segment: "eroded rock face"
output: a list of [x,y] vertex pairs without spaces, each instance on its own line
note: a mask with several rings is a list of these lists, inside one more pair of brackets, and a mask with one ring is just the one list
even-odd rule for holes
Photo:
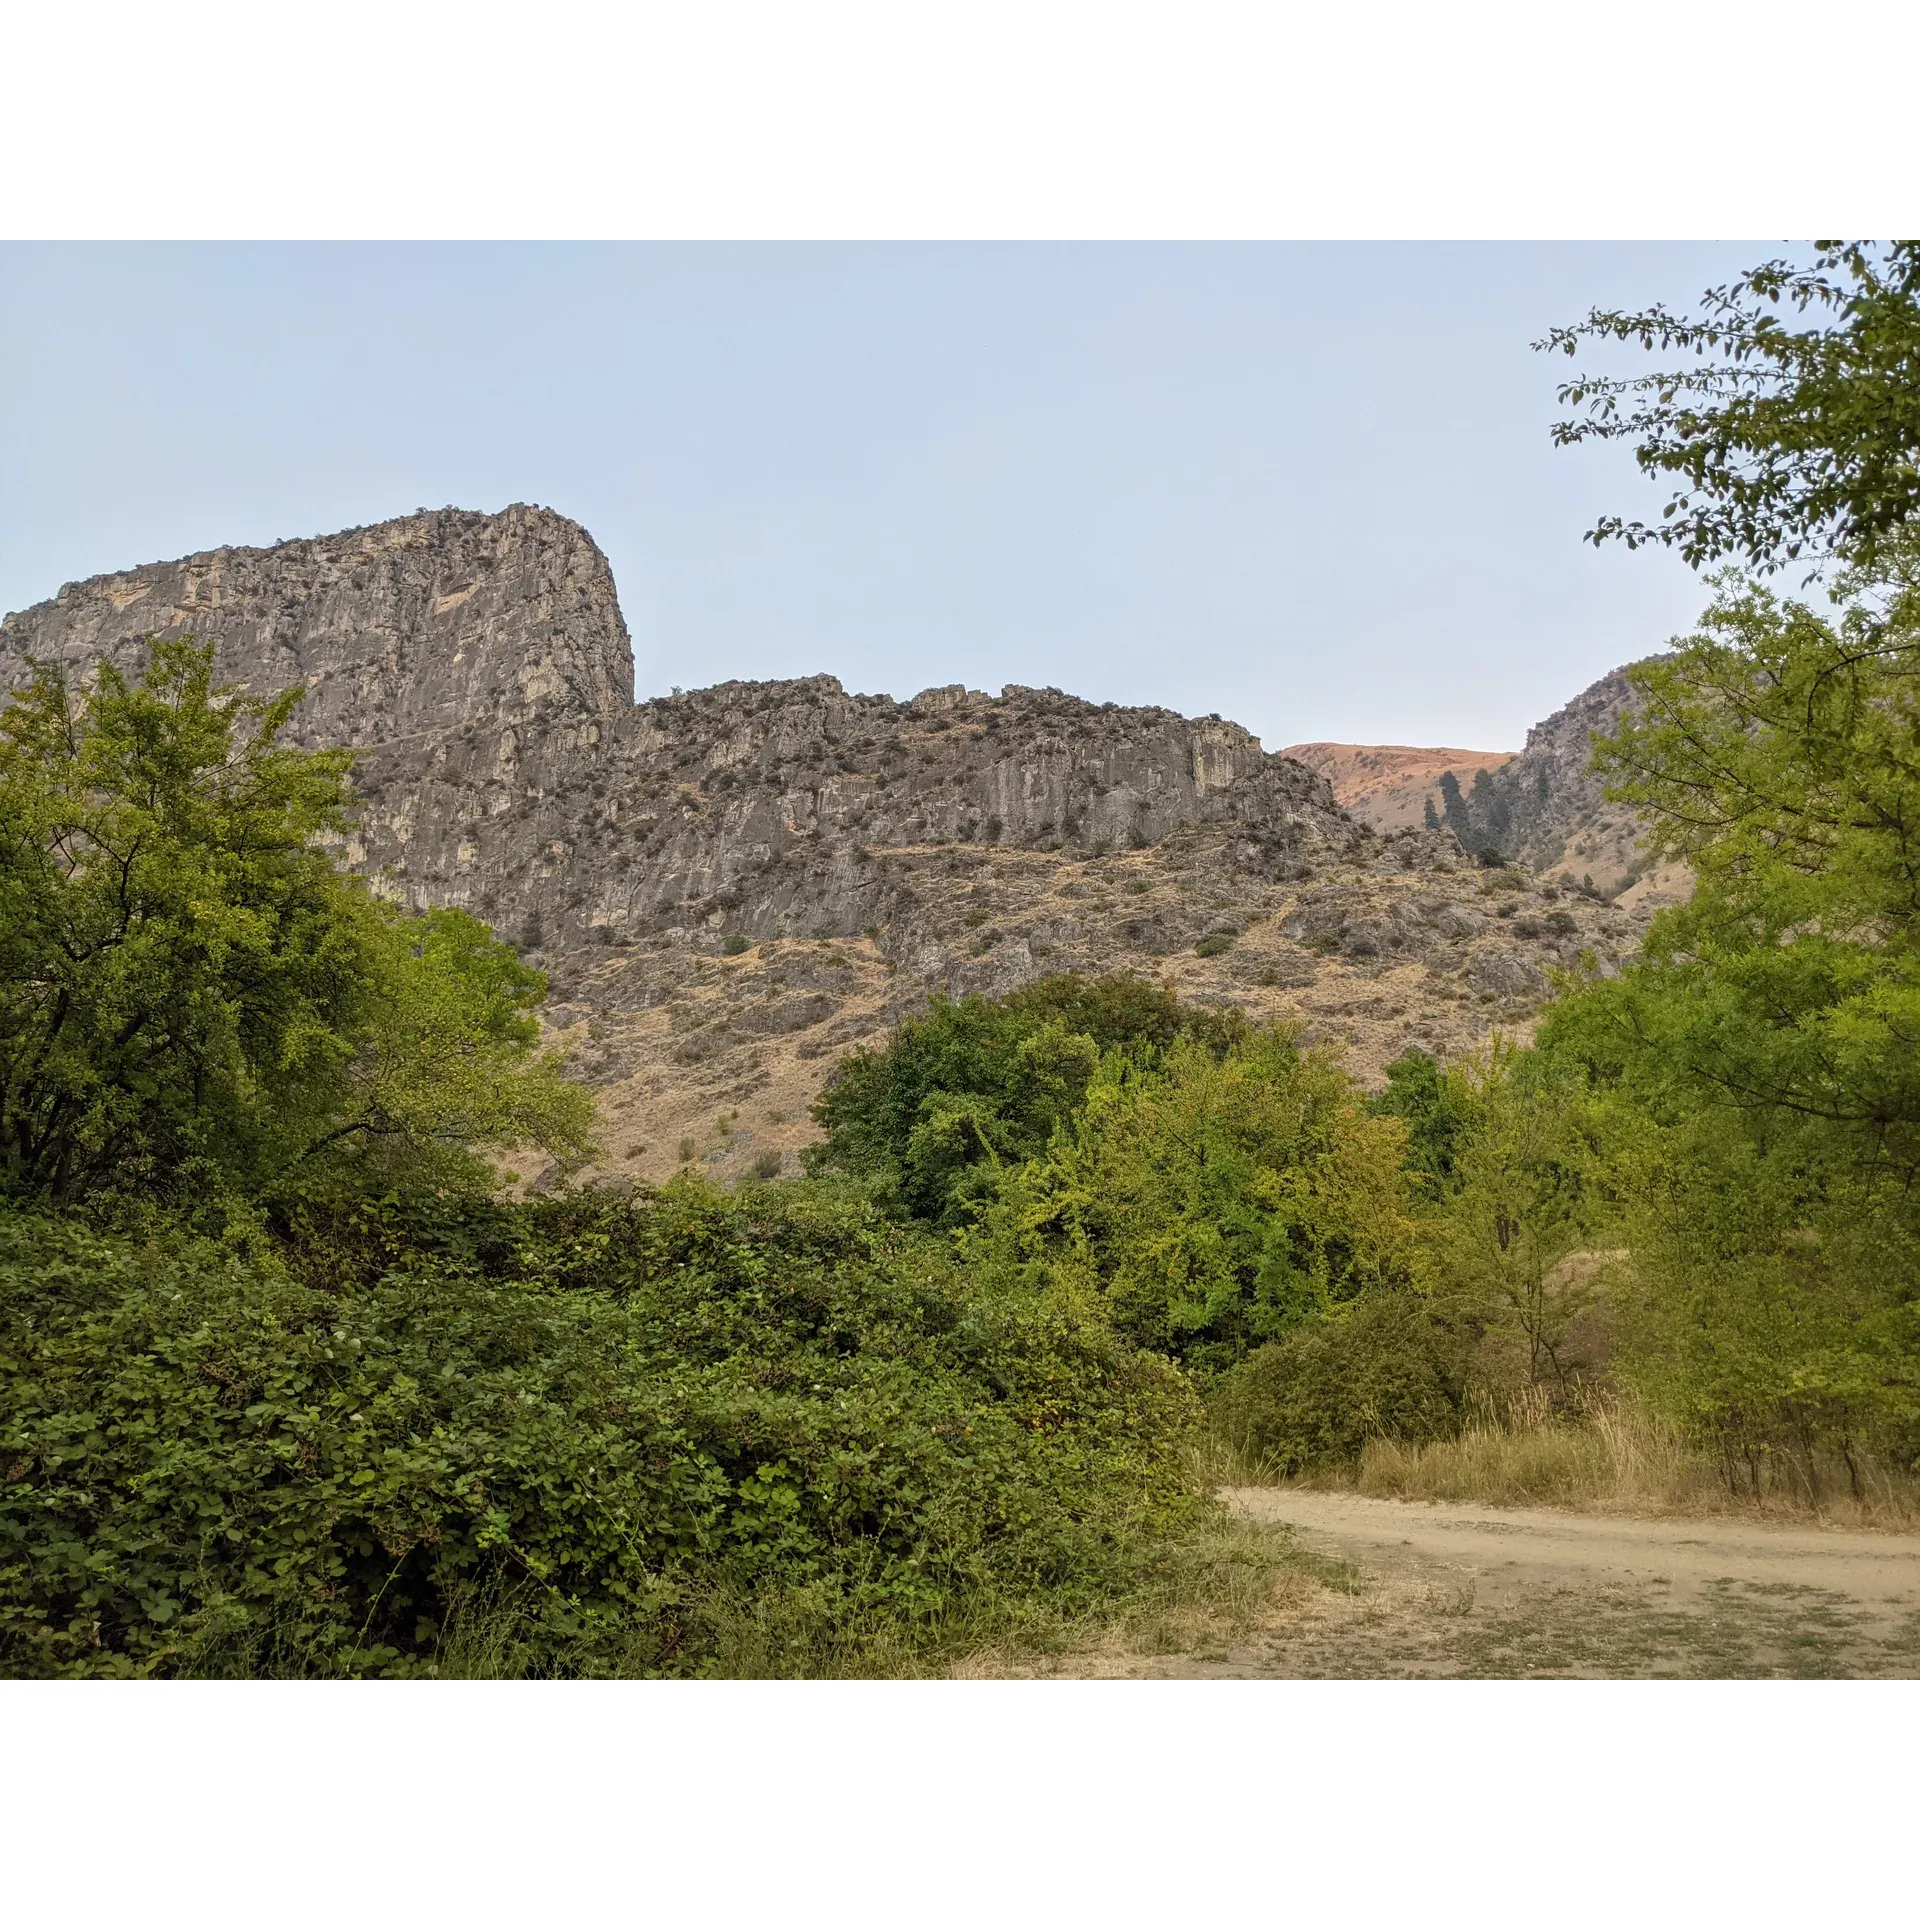
[[[1153,709],[1098,708],[1054,692],[1008,687],[998,698],[953,687],[900,704],[886,697],[850,695],[825,676],[796,682],[728,685],[644,704],[590,756],[565,738],[552,800],[544,787],[520,800],[542,823],[528,845],[513,844],[511,813],[470,783],[437,799],[442,811],[470,822],[481,870],[506,875],[569,940],[670,937],[708,947],[730,936],[845,936],[898,923],[912,902],[874,856],[879,850],[950,844],[1090,851],[1156,845],[1178,827],[1228,828],[1245,844],[1237,855],[1277,866],[1352,846],[1358,836],[1316,776],[1263,750],[1242,728]],[[448,889],[459,879],[443,870],[432,881]]]
[[1529,729],[1525,750],[1489,774],[1487,784],[1467,792],[1468,809],[1475,829],[1508,858],[1523,860],[1539,871],[1564,871],[1577,879],[1589,873],[1602,890],[1616,887],[1639,860],[1640,825],[1631,809],[1607,800],[1603,782],[1588,771],[1594,736],[1609,734],[1638,703],[1624,667],[1603,677],[1554,714]]
[[1198,823],[1233,828],[1269,863],[1350,846],[1357,835],[1322,780],[1216,716],[1194,722],[1163,709],[1095,707],[1055,691],[1008,687],[997,698],[955,685],[906,701],[848,694],[833,677],[721,686],[633,706],[631,650],[606,561],[581,527],[542,509],[516,506],[494,517],[448,510],[269,549],[226,549],[73,585],[0,628],[0,684],[20,685],[30,657],[82,675],[103,659],[137,672],[155,634],[190,634],[216,643],[219,671],[258,694],[306,689],[287,737],[301,744],[356,747],[365,810],[341,858],[411,906],[465,906],[540,949],[665,936],[716,948],[732,935],[849,935],[893,922],[904,900],[868,856],[872,848],[959,843],[1139,848]]
[[431,736],[476,723],[537,728],[561,713],[611,717],[632,707],[632,656],[606,560],[582,528],[550,511],[520,505],[494,516],[449,509],[266,549],[226,548],[65,586],[56,598],[0,621],[0,689],[20,686],[30,658],[81,675],[104,658],[131,675],[142,668],[153,636],[190,634],[215,643],[219,671],[257,694],[306,689],[286,736],[295,744],[361,747]]
[[1522,1031],[1557,966],[1584,955],[1608,969],[1631,950],[1638,920],[1567,888],[1479,872],[1449,831],[1373,832],[1337,808],[1326,780],[1221,718],[1088,704],[1052,689],[931,689],[906,702],[849,693],[832,677],[724,685],[633,705],[631,652],[607,563],[582,528],[547,510],[517,506],[494,516],[448,510],[269,549],[228,549],[80,583],[0,624],[0,688],[22,684],[30,655],[82,677],[103,658],[136,672],[156,633],[193,633],[216,644],[220,672],[259,694],[306,688],[288,736],[301,744],[356,747],[361,819],[337,857],[409,906],[467,907],[528,949],[553,978],[551,1023],[603,1100],[615,1171],[659,1179],[694,1157],[723,1173],[791,1154],[810,1135],[806,1111],[835,1059],[939,992],[1006,992],[1062,968],[1151,974],[1183,994],[1340,1043],[1364,1080],[1410,1043],[1442,1054],[1477,1045],[1493,1026]]

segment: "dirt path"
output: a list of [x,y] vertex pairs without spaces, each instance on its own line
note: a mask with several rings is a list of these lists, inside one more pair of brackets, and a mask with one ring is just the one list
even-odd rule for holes
[[1170,1677],[1452,1676],[1920,1677],[1920,1537],[1435,1503],[1403,1503],[1335,1493],[1241,1487],[1224,1496],[1241,1515],[1263,1526],[1284,1526],[1300,1550],[1354,1570],[1273,1619],[1244,1643],[1137,1662],[1132,1672]]

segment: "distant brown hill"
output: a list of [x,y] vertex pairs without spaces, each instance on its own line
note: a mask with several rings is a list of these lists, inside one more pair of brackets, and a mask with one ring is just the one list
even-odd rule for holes
[[1424,825],[1426,803],[1431,800],[1437,812],[1441,809],[1440,777],[1451,770],[1465,791],[1478,771],[1492,772],[1516,757],[1512,754],[1448,748],[1361,745],[1315,742],[1283,748],[1284,756],[1301,762],[1328,779],[1338,803],[1356,818],[1382,832]]
[[[1547,883],[1569,884],[1648,913],[1685,895],[1692,882],[1683,867],[1656,860],[1644,843],[1642,824],[1629,807],[1607,799],[1603,781],[1589,769],[1593,739],[1613,731],[1636,700],[1626,668],[1610,672],[1529,730],[1525,749],[1512,755],[1443,748],[1312,743],[1286,748],[1285,755],[1325,777],[1337,801],[1358,821],[1384,833],[1424,824],[1428,800],[1470,853],[1521,863]],[[1451,812],[1438,783],[1450,771],[1459,785]]]

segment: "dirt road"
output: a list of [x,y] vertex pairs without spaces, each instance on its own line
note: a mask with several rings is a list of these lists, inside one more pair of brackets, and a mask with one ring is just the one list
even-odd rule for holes
[[1241,1487],[1224,1496],[1241,1515],[1263,1526],[1284,1526],[1300,1549],[1353,1570],[1276,1617],[1244,1643],[1141,1661],[1132,1671],[1169,1677],[1460,1676],[1920,1677],[1920,1538],[1905,1535],[1378,1500],[1336,1493]]

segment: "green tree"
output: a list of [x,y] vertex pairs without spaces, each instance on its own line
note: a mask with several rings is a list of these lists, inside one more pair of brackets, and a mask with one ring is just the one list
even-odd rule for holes
[[1477,769],[1467,800],[1467,810],[1476,838],[1476,851],[1482,848],[1499,851],[1504,849],[1512,834],[1512,816],[1510,803],[1487,769]]
[[1688,862],[1698,877],[1692,899],[1655,917],[1640,957],[1613,980],[1590,980],[1551,1010],[1540,1039],[1546,1054],[1578,1063],[1638,1141],[1619,1161],[1631,1242],[1642,1278],[1635,1365],[1664,1406],[1758,1477],[1769,1449],[1798,1447],[1811,1473],[1816,1438],[1847,1449],[1863,1434],[1911,1459],[1919,1398],[1920,1148],[1920,594],[1903,539],[1885,542],[1875,569],[1843,577],[1833,618],[1729,576],[1701,627],[1669,656],[1634,669],[1646,707],[1596,752],[1616,795],[1642,808],[1656,849]]
[[951,1226],[968,1219],[1005,1170],[1044,1151],[1060,1125],[1078,1109],[1103,1054],[1119,1052],[1141,1061],[1156,1058],[1184,1034],[1222,1052],[1246,1030],[1239,1016],[1183,1007],[1169,990],[1120,975],[1091,980],[1069,974],[1049,977],[1003,999],[934,1000],[926,1012],[902,1022],[884,1047],[856,1052],[841,1062],[812,1110],[828,1139],[811,1153],[814,1167],[839,1167],[864,1179],[892,1204],[920,1219]]
[[1221,1057],[1189,1038],[1149,1066],[1116,1052],[1103,1058],[1081,1110],[1048,1149],[1005,1178],[966,1246],[982,1268],[1095,1301],[1134,1342],[1210,1371],[1233,1364],[1253,1344],[1355,1298],[1367,1285],[1407,1283],[1421,1268],[1421,1231],[1410,1211],[1403,1164],[1407,1130],[1397,1118],[1365,1116],[1348,1079],[1323,1055],[1300,1052],[1288,1035],[1261,1032]]
[[1454,1107],[1464,1118],[1451,1142],[1457,1185],[1447,1208],[1443,1297],[1449,1311],[1514,1342],[1524,1353],[1527,1384],[1566,1386],[1571,1378],[1569,1338],[1603,1298],[1609,1263],[1593,1257],[1595,1238],[1610,1224],[1605,1176],[1606,1127],[1583,1080],[1554,1055],[1520,1055],[1498,1047],[1492,1054],[1449,1075]]
[[1595,308],[1582,323],[1553,330],[1536,348],[1575,355],[1583,345],[1622,341],[1668,357],[1653,371],[1630,377],[1588,374],[1561,387],[1561,402],[1584,411],[1554,428],[1560,445],[1595,439],[1632,439],[1641,470],[1681,482],[1654,525],[1607,515],[1587,537],[1671,546],[1696,567],[1734,557],[1767,571],[1801,558],[1817,561],[1833,553],[1868,561],[1920,506],[1920,244],[1822,241],[1810,266],[1768,261],[1704,296],[1699,314],[1687,318],[1659,306],[1637,313]]
[[348,756],[280,745],[297,692],[264,702],[213,683],[210,648],[160,640],[143,682],[131,685],[109,665],[85,694],[45,671],[0,717],[0,1186],[16,1197],[67,1202],[108,1189],[182,1197],[283,1195],[351,1177],[484,1182],[480,1148],[536,1143],[573,1158],[586,1149],[591,1103],[540,1054],[534,1016],[545,982],[464,914],[404,915],[334,869],[321,847],[349,818]]
[[1642,809],[1656,850],[1687,862],[1698,878],[1692,900],[1655,920],[1640,964],[1583,998],[1578,1022],[1598,1049],[1606,1025],[1620,1036],[1610,1051],[1732,1108],[1816,1128],[1848,1163],[1903,1185],[1920,1173],[1920,577],[1903,557],[1844,581],[1845,604],[1835,620],[1730,577],[1698,631],[1671,655],[1632,670],[1647,707],[1595,751],[1612,793]]
[[1462,1135],[1472,1120],[1474,1099],[1460,1074],[1445,1071],[1431,1055],[1412,1047],[1385,1067],[1387,1086],[1367,1101],[1370,1112],[1399,1119],[1407,1127],[1409,1167],[1436,1197],[1458,1185],[1456,1159]]
[[[1611,796],[1641,808],[1657,850],[1687,861],[1698,878],[1689,903],[1656,916],[1639,959],[1614,980],[1589,979],[1555,1006],[1540,1034],[1544,1054],[1580,1067],[1613,1110],[1612,1168],[1637,1277],[1629,1361],[1666,1409],[1744,1463],[1756,1487],[1768,1452],[1791,1443],[1814,1473],[1816,1438],[1849,1451],[1861,1434],[1909,1463],[1920,1453],[1920,1206],[1920,600],[1915,521],[1920,494],[1920,244],[1821,243],[1808,269],[1772,262],[1709,294],[1698,318],[1600,311],[1538,344],[1568,352],[1608,339],[1681,356],[1636,379],[1582,378],[1561,390],[1586,416],[1560,423],[1557,439],[1633,438],[1642,470],[1681,481],[1656,528],[1609,517],[1589,537],[1668,544],[1695,566],[1734,556],[1753,571],[1725,574],[1698,632],[1634,671],[1645,709],[1596,750]],[[1831,614],[1771,595],[1754,579],[1798,559],[1831,576]]]

